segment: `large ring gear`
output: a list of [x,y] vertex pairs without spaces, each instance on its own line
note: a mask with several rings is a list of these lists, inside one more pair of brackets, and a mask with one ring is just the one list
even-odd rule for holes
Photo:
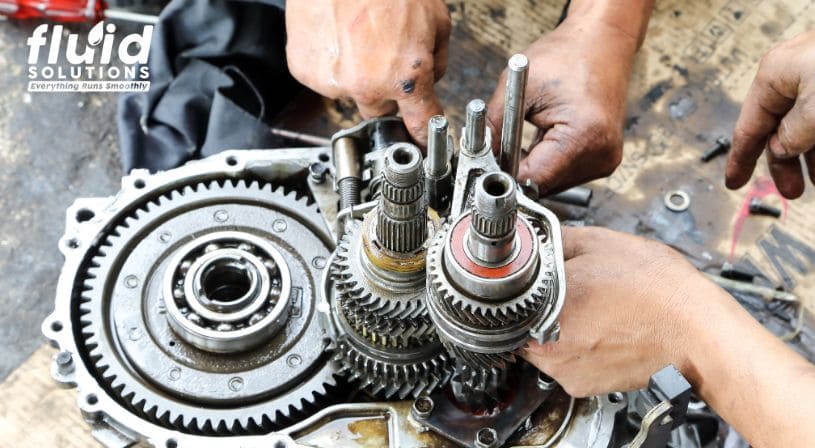
[[[106,446],[152,445],[165,447],[412,446],[476,446],[493,448],[505,444],[612,447],[628,404],[622,393],[575,400],[517,356],[531,338],[543,343],[559,337],[558,317],[566,296],[560,224],[552,212],[522,192],[512,177],[520,148],[520,90],[512,75],[508,79],[508,104],[501,144],[501,161],[494,158],[484,101],[471,101],[457,152],[444,117],[433,117],[428,124],[427,159],[409,140],[403,122],[395,116],[369,120],[333,135],[331,147],[227,152],[165,172],[134,171],[122,180],[122,190],[113,197],[79,199],[68,209],[65,234],[59,245],[65,257],[53,311],[43,324],[43,333],[58,347],[51,373],[60,384],[78,388],[79,406],[95,437]],[[525,58],[514,57],[509,70],[524,70]]]
[[[124,191],[112,198],[79,200],[69,212],[70,227],[63,246],[67,259],[55,310],[44,328],[60,345],[61,370],[57,369],[58,380],[77,385],[84,397],[83,410],[115,428],[135,415],[141,424],[127,427],[144,437],[167,430],[197,436],[258,435],[285,427],[320,408],[336,383],[337,372],[326,351],[329,341],[317,311],[320,280],[332,249],[331,237],[316,207],[305,198],[264,181],[226,178],[216,175],[235,161],[233,156],[227,162],[223,158],[151,176],[138,172],[123,181]],[[177,443],[177,435],[168,444]]]

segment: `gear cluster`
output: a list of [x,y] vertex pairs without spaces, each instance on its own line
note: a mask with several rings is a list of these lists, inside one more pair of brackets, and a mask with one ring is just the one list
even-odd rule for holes
[[436,334],[426,308],[425,258],[429,229],[435,230],[435,223],[429,218],[424,191],[424,177],[421,154],[415,146],[408,144],[395,144],[385,152],[382,188],[377,207],[366,215],[362,223],[354,222],[348,224],[344,238],[340,242],[331,275],[337,292],[332,309],[340,334],[337,349],[337,358],[354,379],[358,379],[363,387],[371,393],[385,397],[398,396],[402,398],[431,392],[450,378],[450,356],[445,352]]

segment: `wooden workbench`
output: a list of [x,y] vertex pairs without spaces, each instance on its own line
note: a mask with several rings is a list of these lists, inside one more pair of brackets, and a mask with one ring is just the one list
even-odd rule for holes
[[[716,268],[726,260],[753,266],[771,286],[782,286],[815,307],[815,227],[815,195],[811,186],[802,199],[786,204],[775,194],[765,199],[788,209],[783,219],[740,217],[746,198],[766,187],[766,166],[761,162],[754,185],[733,193],[723,187],[724,157],[702,165],[697,157],[720,135],[729,135],[738,114],[739,105],[750,84],[760,57],[772,46],[805,30],[815,28],[815,7],[812,0],[658,0],[645,45],[638,57],[630,90],[624,162],[611,178],[593,183],[596,198],[590,210],[565,210],[575,219],[663,239],[685,253],[701,268]],[[455,26],[452,37],[448,72],[438,88],[454,128],[461,128],[465,103],[475,97],[488,99],[507,57],[555,26],[562,11],[563,1],[523,0],[469,0],[449,3]],[[49,376],[49,365],[53,350],[45,345],[0,386],[0,446],[41,446],[82,447],[94,444],[75,404],[75,391],[58,389]],[[300,130],[323,134],[356,121],[353,110],[340,103],[326,102],[325,113]],[[663,194],[678,188],[690,194],[691,206],[687,212],[677,214],[664,209]],[[734,230],[741,221],[740,234]]]

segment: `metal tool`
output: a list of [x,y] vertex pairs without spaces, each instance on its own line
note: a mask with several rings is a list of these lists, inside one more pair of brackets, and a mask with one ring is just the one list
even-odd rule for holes
[[158,16],[137,13],[125,10],[108,8],[106,2],[95,0],[0,0],[0,14],[18,20],[45,19],[60,22],[97,22],[103,20],[116,20],[148,24],[155,24],[158,20]]
[[324,137],[298,132],[280,128],[271,128],[270,131],[273,134],[283,138],[311,145],[329,147],[331,146],[331,139]]

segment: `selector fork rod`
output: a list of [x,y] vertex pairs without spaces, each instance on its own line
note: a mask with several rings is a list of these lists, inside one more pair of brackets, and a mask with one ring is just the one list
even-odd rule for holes
[[521,54],[515,54],[509,59],[507,67],[507,76],[501,138],[500,168],[514,178],[517,178],[521,154],[522,127],[524,120],[524,100],[528,77],[529,62],[527,57]]

